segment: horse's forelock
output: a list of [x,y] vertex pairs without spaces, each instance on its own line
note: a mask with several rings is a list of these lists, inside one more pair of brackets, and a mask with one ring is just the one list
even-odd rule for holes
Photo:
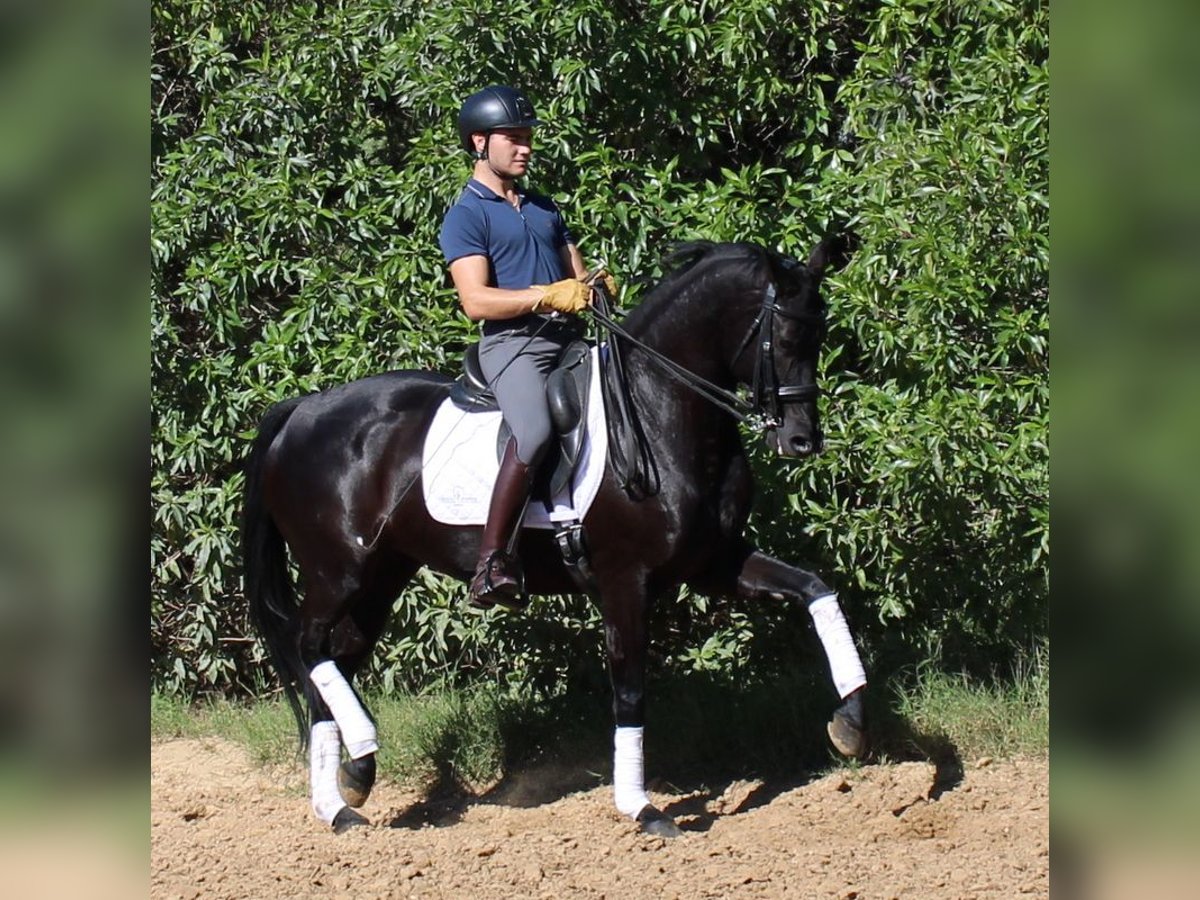
[[778,287],[780,304],[794,313],[825,313],[825,304],[819,288],[821,281],[820,274],[812,271],[805,262],[771,252],[770,259],[774,278]]

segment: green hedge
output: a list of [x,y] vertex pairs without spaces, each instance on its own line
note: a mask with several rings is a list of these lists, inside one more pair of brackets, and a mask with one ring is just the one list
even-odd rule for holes
[[[242,459],[259,417],[272,401],[393,368],[454,370],[475,329],[458,310],[435,240],[441,218],[469,173],[453,129],[460,99],[487,82],[524,85],[544,119],[532,181],[559,201],[589,261],[606,260],[634,303],[670,243],[693,238],[758,241],[798,257],[830,229],[851,232],[858,250],[826,289],[833,317],[825,364],[827,453],[813,462],[782,464],[753,442],[761,499],[751,526],[765,549],[813,568],[835,582],[876,667],[937,654],[950,666],[991,667],[1046,635],[1048,572],[1048,10],[1043,3],[889,3],[528,0],[468,5],[436,0],[354,0],[276,5],[259,0],[155,0],[152,19],[152,666],[155,685],[178,693],[260,691],[271,684],[242,603],[236,546]],[[373,671],[385,687],[485,678],[546,691],[601,676],[596,614],[581,599],[545,598],[528,618],[476,617],[460,609],[461,587],[424,575],[402,599]],[[656,621],[658,664],[759,677],[799,664],[821,667],[803,612],[686,596]]]

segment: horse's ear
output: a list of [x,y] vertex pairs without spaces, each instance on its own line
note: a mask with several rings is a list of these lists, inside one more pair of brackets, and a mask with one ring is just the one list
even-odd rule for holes
[[807,263],[807,268],[819,278],[823,277],[827,272],[839,270],[845,266],[853,250],[852,238],[846,235],[836,235],[824,238],[812,251]]

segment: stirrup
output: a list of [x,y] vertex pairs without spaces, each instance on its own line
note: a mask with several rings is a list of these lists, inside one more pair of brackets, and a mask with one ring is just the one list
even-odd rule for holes
[[[476,571],[471,581],[469,589],[469,605],[475,608],[485,610],[501,605],[511,609],[522,609],[529,603],[524,584],[524,575],[519,559],[503,550],[496,550],[491,553]],[[511,579],[512,583],[497,586],[493,581],[493,573],[498,569],[506,576]],[[506,565],[510,571],[503,571]]]

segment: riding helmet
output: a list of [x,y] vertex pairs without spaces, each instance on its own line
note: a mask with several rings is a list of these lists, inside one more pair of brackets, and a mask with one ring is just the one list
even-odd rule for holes
[[543,124],[536,116],[531,102],[520,90],[507,86],[490,86],[473,94],[463,103],[458,118],[458,130],[462,146],[469,153],[475,154],[471,136],[475,132],[488,133],[497,129],[527,127],[533,127]]

